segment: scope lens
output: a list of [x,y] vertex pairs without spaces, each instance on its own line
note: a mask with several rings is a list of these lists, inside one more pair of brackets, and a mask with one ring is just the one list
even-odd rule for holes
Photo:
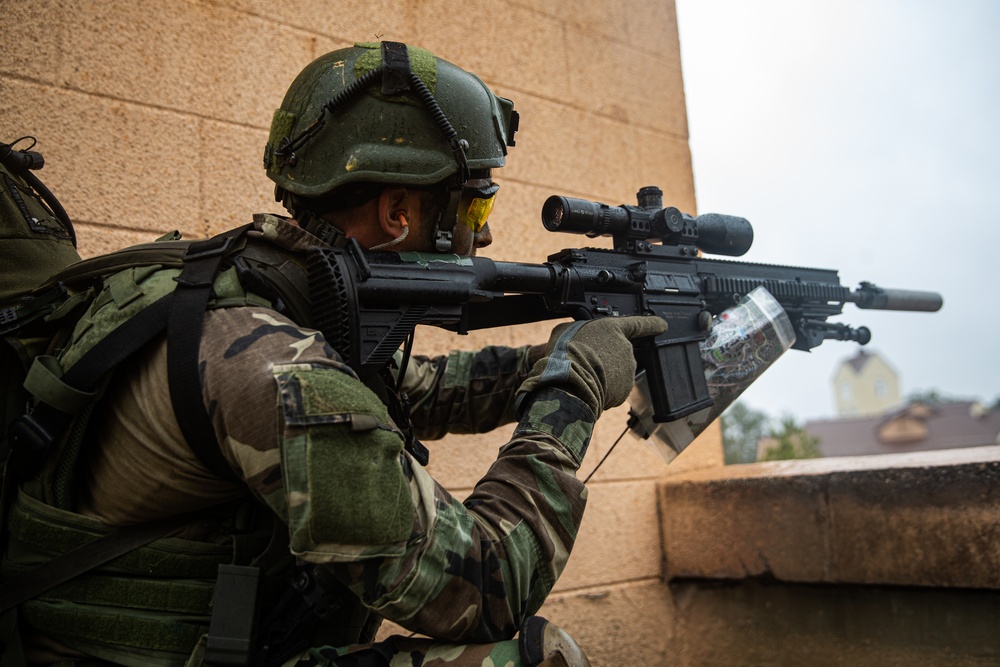
[[550,231],[556,231],[563,224],[565,216],[565,209],[562,197],[552,196],[547,199],[542,208],[542,220],[546,229]]

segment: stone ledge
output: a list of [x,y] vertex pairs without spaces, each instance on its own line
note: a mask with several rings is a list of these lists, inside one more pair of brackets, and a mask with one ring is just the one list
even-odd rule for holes
[[848,583],[979,588],[1000,588],[1000,523],[996,522],[1000,497],[1000,446],[936,452],[765,463],[697,470],[666,478],[657,485],[665,552],[665,577],[672,578],[741,579],[750,576],[763,576],[791,582]]

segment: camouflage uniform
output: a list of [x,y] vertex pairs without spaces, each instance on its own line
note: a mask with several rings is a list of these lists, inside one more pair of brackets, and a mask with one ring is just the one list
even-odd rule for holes
[[[477,665],[488,655],[495,665],[518,661],[514,636],[523,621],[538,610],[566,563],[581,520],[587,493],[575,474],[590,440],[594,418],[592,410],[574,395],[552,388],[539,392],[495,462],[463,503],[455,499],[403,450],[403,435],[383,404],[316,331],[304,329],[272,309],[248,306],[208,311],[200,351],[204,398],[224,456],[241,481],[221,480],[205,468],[186,443],[169,405],[165,342],[157,343],[112,383],[87,462],[77,511],[111,525],[127,525],[174,513],[201,510],[251,493],[287,524],[292,554],[324,566],[371,610],[435,641],[399,638],[365,649],[316,648],[303,655],[301,664],[390,664],[433,664],[432,659],[451,660],[462,651]],[[413,401],[412,418],[419,434],[430,439],[447,432],[483,432],[514,419],[513,395],[540,354],[531,348],[490,347],[478,352],[454,352],[438,359],[414,358],[402,385]],[[322,244],[318,239],[274,216],[257,216],[257,232],[292,252]],[[214,526],[199,523],[180,530],[179,537],[212,541]]]

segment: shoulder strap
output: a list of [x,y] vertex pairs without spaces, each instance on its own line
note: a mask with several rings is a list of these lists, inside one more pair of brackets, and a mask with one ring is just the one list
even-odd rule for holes
[[180,275],[174,279],[177,283],[167,325],[167,356],[170,396],[176,418],[185,438],[198,458],[219,477],[235,479],[235,475],[222,454],[211,419],[205,407],[200,374],[199,353],[205,314],[212,291],[212,285],[220,264],[234,240],[250,229],[251,224],[203,241],[190,244],[184,255],[184,267]]

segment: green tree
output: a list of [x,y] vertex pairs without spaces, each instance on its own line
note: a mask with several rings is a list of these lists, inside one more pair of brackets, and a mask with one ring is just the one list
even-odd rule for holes
[[925,389],[913,391],[906,396],[907,403],[915,403],[917,402],[932,406],[950,402],[953,398],[944,394],[936,389]]
[[721,421],[725,464],[751,463],[756,461],[758,441],[767,434],[771,418],[763,412],[750,408],[744,403],[737,401],[722,414]]
[[820,438],[812,436],[805,432],[803,428],[797,424],[793,417],[785,416],[781,421],[781,428],[771,432],[770,437],[775,440],[775,444],[767,448],[763,454],[762,461],[813,458],[817,458],[821,456],[819,448]]

